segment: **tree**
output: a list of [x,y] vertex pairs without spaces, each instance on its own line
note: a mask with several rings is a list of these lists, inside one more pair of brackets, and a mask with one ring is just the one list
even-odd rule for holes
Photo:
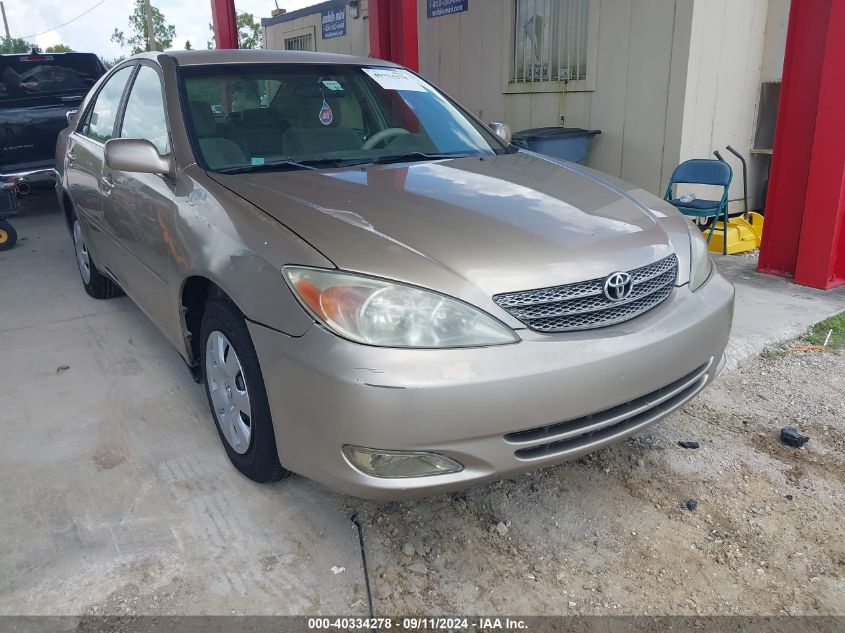
[[[111,37],[112,41],[123,47],[131,47],[131,53],[135,54],[149,50],[149,40],[147,28],[145,0],[136,0],[133,12],[129,17],[130,34],[126,36],[123,31],[115,29]],[[166,23],[163,13],[157,7],[152,7],[153,32],[156,46],[159,50],[171,49],[175,36],[175,26]]]
[[[263,47],[261,24],[255,18],[253,14],[244,12],[239,12],[237,16],[237,20],[239,48],[244,49],[259,49]],[[209,24],[209,28],[212,33],[211,40],[207,43],[207,47],[212,50],[216,45],[213,29],[213,25]]]
[[55,45],[47,47],[45,50],[46,53],[56,53],[75,52],[70,47],[62,43],[60,43]]
[[105,58],[102,60],[107,69],[110,69],[124,60],[125,58],[124,56],[120,56],[112,59]]
[[190,40],[186,40],[184,46],[184,50],[193,50]]
[[29,53],[37,45],[20,38],[3,38],[0,41],[0,53]]

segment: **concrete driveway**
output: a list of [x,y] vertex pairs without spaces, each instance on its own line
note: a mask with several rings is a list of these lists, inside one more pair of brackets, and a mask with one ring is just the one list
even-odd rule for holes
[[193,381],[181,358],[127,298],[99,302],[85,295],[76,270],[70,238],[50,196],[14,222],[23,241],[13,250],[0,254],[0,400],[0,495],[5,509],[0,514],[0,614],[159,613],[367,613],[367,602],[358,536],[343,499],[300,478],[268,486],[255,485],[230,466],[208,412],[203,389]]

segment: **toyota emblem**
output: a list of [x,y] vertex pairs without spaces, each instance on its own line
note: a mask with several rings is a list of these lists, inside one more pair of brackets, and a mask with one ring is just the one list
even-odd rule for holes
[[607,277],[604,284],[604,294],[609,300],[614,302],[623,300],[630,296],[633,290],[633,280],[630,274],[625,272],[614,272]]

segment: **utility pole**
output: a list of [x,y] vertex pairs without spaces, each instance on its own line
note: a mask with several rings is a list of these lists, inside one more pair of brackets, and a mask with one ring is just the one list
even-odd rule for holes
[[153,17],[152,8],[150,0],[145,0],[147,32],[147,38],[148,50],[152,51],[156,50],[156,45],[153,27]]
[[9,28],[6,16],[5,9],[4,5],[2,1],[0,1],[0,12],[2,12],[2,16],[5,29],[5,37],[8,42],[11,38],[10,35]]

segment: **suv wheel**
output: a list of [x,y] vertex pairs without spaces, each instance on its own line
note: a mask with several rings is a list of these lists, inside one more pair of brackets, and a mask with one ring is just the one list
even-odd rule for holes
[[271,416],[264,383],[257,356],[242,315],[230,301],[223,299],[213,299],[207,304],[201,327],[202,370],[208,401],[223,445],[233,465],[245,476],[259,483],[276,481],[290,474],[279,462]]

